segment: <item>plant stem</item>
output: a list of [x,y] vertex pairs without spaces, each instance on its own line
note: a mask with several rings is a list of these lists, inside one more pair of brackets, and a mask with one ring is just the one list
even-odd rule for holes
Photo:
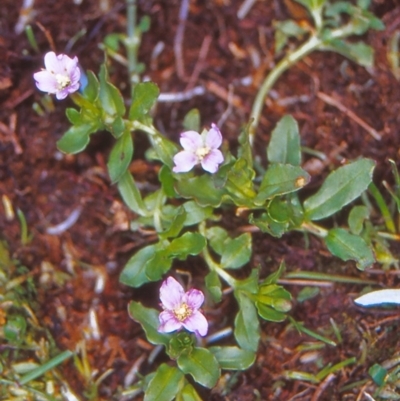
[[328,230],[324,229],[324,228],[313,223],[309,221],[307,222],[303,222],[301,226],[301,229],[304,231],[309,232],[319,237],[325,238],[328,234]]
[[[219,264],[214,261],[209,252],[207,246],[206,246],[202,252],[204,259],[211,270],[216,272],[221,278],[233,288],[237,287],[237,280],[235,279],[228,273],[223,269],[221,268]],[[199,224],[199,233],[205,237],[206,237],[205,228],[205,223],[203,222]]]
[[323,22],[321,19],[321,10],[316,10],[313,14],[314,21],[316,25],[316,31],[312,32],[307,41],[294,51],[286,55],[270,72],[265,79],[255,98],[250,117],[252,120],[250,128],[249,137],[250,145],[253,146],[254,138],[259,122],[261,114],[265,101],[266,96],[280,76],[288,69],[304,57],[313,51],[320,49],[333,50],[326,46],[329,45],[329,40],[340,39],[350,35],[354,33],[354,26],[350,23],[330,31],[329,39],[328,41],[322,38],[323,30]]
[[164,200],[164,195],[162,190],[159,190],[159,193],[156,200],[156,205],[154,209],[153,220],[154,226],[157,232],[160,233],[164,230],[163,229],[161,221],[161,210]]
[[127,36],[125,40],[125,44],[127,53],[128,61],[128,69],[131,88],[131,93],[133,93],[134,87],[139,80],[139,78],[136,72],[137,64],[137,52],[139,41],[138,37],[136,33],[136,13],[137,9],[136,4],[136,0],[127,0]]
[[322,40],[313,33],[306,42],[293,52],[284,57],[267,76],[258,92],[252,107],[251,116],[252,120],[250,128],[249,139],[251,146],[253,145],[255,133],[257,128],[265,101],[266,96],[280,76],[288,69],[301,59],[311,52],[316,49],[322,44]]
[[369,191],[375,200],[381,213],[385,223],[386,227],[392,234],[396,234],[396,228],[388,207],[381,193],[374,183],[371,183],[368,188]]

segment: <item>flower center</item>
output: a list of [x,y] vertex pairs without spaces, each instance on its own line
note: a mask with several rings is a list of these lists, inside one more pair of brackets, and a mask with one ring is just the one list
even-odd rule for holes
[[199,160],[202,161],[204,157],[208,155],[209,154],[211,149],[207,146],[205,146],[197,149],[195,153]]
[[61,90],[67,88],[71,83],[71,81],[69,77],[65,75],[60,74],[56,74],[55,76],[58,86],[59,89]]
[[173,310],[173,312],[175,316],[179,321],[183,321],[187,318],[192,314],[192,310],[187,304],[183,302],[183,303]]

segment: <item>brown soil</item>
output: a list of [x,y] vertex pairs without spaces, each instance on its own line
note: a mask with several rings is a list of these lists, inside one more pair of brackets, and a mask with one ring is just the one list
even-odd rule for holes
[[[108,369],[113,371],[101,384],[99,399],[114,399],[132,365],[143,355],[147,357],[152,350],[138,324],[129,319],[126,308],[129,300],[134,299],[156,306],[158,301],[158,284],[148,285],[142,290],[133,290],[118,283],[118,276],[127,258],[153,238],[128,231],[127,223],[132,217],[108,179],[106,165],[111,142],[104,133],[97,134],[86,151],[76,156],[62,156],[55,144],[69,125],[64,112],[70,101],[54,101],[55,110],[41,117],[31,107],[44,96],[35,89],[32,74],[42,67],[42,55],[51,49],[78,56],[83,67],[97,72],[104,53],[97,47],[108,33],[125,31],[125,3],[120,0],[111,3],[108,9],[101,11],[97,0],[85,0],[79,5],[71,1],[35,0],[32,25],[41,54],[36,54],[23,34],[15,34],[14,29],[20,11],[21,1],[3,0],[0,12],[0,193],[25,215],[33,240],[26,245],[21,244],[18,218],[6,219],[4,204],[0,204],[0,237],[8,242],[12,251],[34,274],[38,284],[41,322],[50,329],[60,349],[73,349],[88,330],[88,312],[92,308],[96,311],[101,337],[86,342],[90,363],[98,377]],[[151,17],[151,30],[143,36],[140,58],[146,65],[146,75],[159,85],[161,92],[179,92],[199,84],[207,86],[207,94],[182,103],[160,103],[155,113],[155,125],[172,139],[177,139],[185,113],[194,107],[200,108],[204,126],[217,121],[228,108],[229,90],[233,91],[234,98],[221,129],[234,150],[239,127],[246,122],[260,80],[273,62],[273,21],[290,18],[307,19],[304,14],[291,6],[290,0],[258,1],[245,19],[239,21],[235,15],[243,0],[192,1],[183,44],[184,77],[178,74],[173,51],[180,1],[139,1],[139,13]],[[316,188],[329,170],[347,159],[352,160],[362,156],[377,160],[375,182],[379,185],[383,179],[393,183],[389,159],[398,160],[400,111],[400,87],[387,62],[388,42],[400,25],[400,7],[395,0],[374,0],[371,10],[386,23],[386,31],[368,33],[364,38],[376,51],[376,67],[369,71],[333,53],[313,53],[280,78],[267,102],[256,142],[262,158],[272,128],[284,114],[292,114],[299,122],[303,145],[329,155],[328,163],[315,167],[312,157],[307,157],[313,177],[309,190]],[[318,296],[303,303],[294,301],[292,316],[310,329],[335,339],[330,318],[338,325],[343,340],[337,347],[327,346],[314,352],[301,352],[299,348],[314,339],[297,332],[286,323],[279,324],[263,323],[262,341],[256,364],[245,373],[224,375],[219,386],[211,392],[201,393],[205,400],[330,400],[364,400],[363,391],[374,392],[370,381],[346,389],[346,385],[366,379],[368,367],[392,356],[399,346],[398,310],[367,310],[356,307],[352,300],[364,287],[356,284],[333,284],[322,288]],[[317,239],[311,237],[309,245],[301,234],[292,234],[278,240],[265,235],[254,234],[256,249],[252,265],[262,264],[262,277],[277,269],[281,260],[285,259],[288,270],[306,270],[373,279],[384,287],[397,287],[397,274],[383,274],[378,265],[372,272],[359,273],[353,263],[343,263],[331,257]],[[359,360],[364,351],[367,359],[340,370],[318,385],[285,378],[285,371],[304,371],[316,373],[329,363],[334,364],[354,356]],[[138,137],[132,171],[139,183],[154,182],[158,168],[142,159],[148,143]],[[379,142],[345,112],[327,103],[319,92],[336,100],[382,134]],[[71,362],[64,365],[62,373],[77,394],[84,400],[85,384]],[[46,228],[62,222],[77,208],[83,210],[78,221],[67,231],[58,236],[46,234]],[[111,79],[124,93],[128,91],[126,69],[112,62]],[[208,311],[217,329],[223,314],[232,311],[224,302],[217,310]],[[189,263],[179,267],[191,269],[195,282],[203,272]],[[161,41],[166,47],[157,58],[152,57],[153,48]],[[105,279],[104,291],[98,293],[94,291],[99,276]],[[43,262],[49,263],[54,269],[49,279],[43,272]],[[302,286],[287,285],[295,299]],[[247,87],[239,83],[243,77],[251,77],[253,84]],[[87,32],[74,43],[70,40],[83,29]],[[143,362],[141,370],[144,374],[154,369]],[[62,271],[69,277],[60,284],[57,280]],[[258,67],[251,62],[257,55],[262,61]],[[202,58],[200,50],[208,46],[207,54]]]

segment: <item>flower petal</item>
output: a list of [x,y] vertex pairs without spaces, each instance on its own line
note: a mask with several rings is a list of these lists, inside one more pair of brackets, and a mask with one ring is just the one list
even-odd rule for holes
[[159,318],[160,324],[157,330],[159,332],[163,333],[167,333],[178,330],[182,327],[182,323],[176,318],[174,314],[168,311],[164,311],[160,313]]
[[207,335],[208,329],[208,322],[204,315],[200,312],[198,311],[194,311],[189,317],[182,322],[183,326],[189,331],[193,332],[198,335],[203,336]]
[[220,147],[222,143],[222,135],[219,129],[216,124],[212,123],[211,128],[208,132],[206,136],[206,140],[205,141],[207,146],[212,149],[216,149]]
[[34,80],[35,78],[37,88],[42,91],[44,92],[53,93],[53,94],[57,92],[58,90],[58,84],[56,79],[55,76],[46,70],[44,70],[33,74]]
[[62,54],[58,55],[57,55],[53,52],[47,52],[44,58],[44,63],[46,68],[50,73],[66,75],[66,65],[67,61],[65,58],[70,58],[67,56]]
[[56,93],[56,98],[59,100],[65,99],[69,94],[69,93],[73,93],[71,92],[70,92],[68,88],[64,88],[66,89],[58,90]]
[[175,165],[173,168],[173,172],[177,173],[190,171],[198,162],[198,158],[197,157],[194,153],[184,150],[176,154],[173,159]]
[[72,93],[78,90],[80,86],[80,82],[79,81],[77,82],[78,83],[72,84],[66,88],[68,91],[68,93]]
[[179,282],[172,277],[168,277],[162,284],[160,290],[160,299],[164,308],[168,310],[172,310],[180,306],[184,297],[185,293],[183,287],[179,283]]
[[72,59],[69,57],[65,55],[61,55],[64,56],[62,61],[63,61],[65,69],[69,76],[70,76],[78,71],[79,76],[80,74],[80,70],[78,66],[78,59],[76,56]]
[[199,309],[204,302],[204,296],[202,292],[202,291],[195,289],[191,289],[185,294],[186,296],[186,301],[188,306],[193,310],[195,310]]
[[201,135],[195,131],[191,130],[192,131],[188,131],[181,133],[180,138],[180,142],[183,148],[187,151],[194,152],[198,149],[202,147],[203,147],[203,141]]
[[211,173],[214,173],[218,171],[219,166],[224,160],[222,153],[217,149],[213,149],[205,156],[201,162],[202,168],[207,171]]

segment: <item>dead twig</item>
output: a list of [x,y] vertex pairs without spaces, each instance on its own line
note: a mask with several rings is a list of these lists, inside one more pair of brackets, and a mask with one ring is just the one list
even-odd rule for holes
[[336,376],[332,373],[330,373],[317,388],[311,400],[312,401],[318,401],[318,400],[322,394],[333,380],[334,380]]
[[212,39],[211,35],[207,35],[204,39],[201,46],[199,53],[198,59],[195,66],[188,83],[186,90],[188,90],[192,89],[198,79],[199,76],[204,66],[204,63],[207,56]]
[[23,150],[20,144],[15,131],[16,129],[17,121],[17,117],[16,113],[12,113],[10,117],[9,126],[1,122],[0,123],[0,132],[4,134],[5,136],[5,141],[11,142],[13,144],[15,153],[19,155],[23,153]]
[[184,64],[183,53],[182,49],[183,45],[184,34],[186,22],[189,11],[189,6],[190,0],[182,0],[179,12],[179,22],[177,27],[176,34],[174,40],[174,49],[175,59],[177,74],[180,79],[185,80],[185,69]]
[[242,103],[240,97],[238,96],[233,95],[231,99],[230,98],[229,92],[223,87],[217,84],[216,82],[212,81],[208,81],[206,84],[206,88],[207,90],[228,103],[230,102],[234,107],[241,108]]
[[38,22],[36,22],[36,24],[39,28],[44,34],[46,38],[49,43],[51,50],[55,52],[56,50],[55,44],[50,32],[40,23]]
[[381,140],[381,135],[372,127],[359,117],[352,111],[345,106],[339,101],[328,95],[324,93],[319,91],[317,93],[317,97],[326,103],[338,109],[347,115],[351,119],[356,123],[366,130],[373,138],[377,140]]

